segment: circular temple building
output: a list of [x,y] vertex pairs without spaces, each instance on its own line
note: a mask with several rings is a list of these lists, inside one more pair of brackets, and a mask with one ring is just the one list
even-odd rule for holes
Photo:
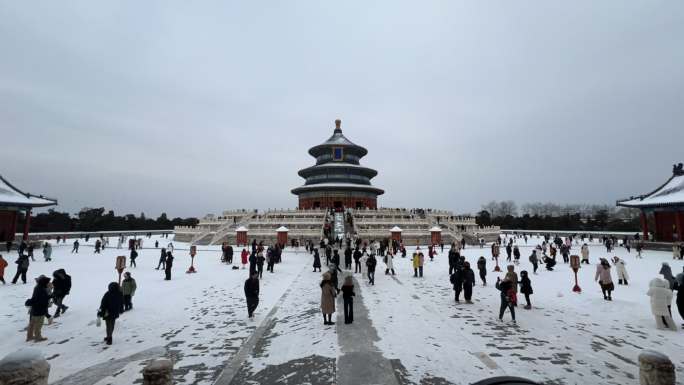
[[305,184],[292,190],[292,193],[298,196],[300,209],[339,208],[377,208],[377,196],[383,194],[384,191],[371,185],[371,179],[377,175],[377,171],[360,165],[360,160],[369,152],[363,147],[350,142],[342,133],[341,126],[341,119],[334,122],[336,126],[332,136],[325,142],[309,149],[309,154],[316,159],[316,165],[300,170],[298,174],[305,179]]

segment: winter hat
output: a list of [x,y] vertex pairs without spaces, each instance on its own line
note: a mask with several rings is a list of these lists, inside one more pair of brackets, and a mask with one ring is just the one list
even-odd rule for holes
[[331,278],[331,274],[328,272],[324,273],[322,275],[323,280],[330,280]]

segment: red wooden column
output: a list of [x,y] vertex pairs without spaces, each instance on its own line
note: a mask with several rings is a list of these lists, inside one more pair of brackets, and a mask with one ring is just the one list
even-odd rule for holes
[[642,209],[641,214],[641,222],[643,238],[644,241],[648,241],[648,234],[649,230],[648,229],[648,224],[647,215]]
[[29,233],[31,217],[31,210],[29,207],[26,212],[26,216],[24,224],[23,235],[22,240],[27,241],[29,237]]

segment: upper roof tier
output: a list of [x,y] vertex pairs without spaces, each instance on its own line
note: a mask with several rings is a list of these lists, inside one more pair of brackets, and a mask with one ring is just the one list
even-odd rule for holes
[[680,206],[684,207],[684,167],[682,163],[673,166],[673,174],[665,183],[650,193],[617,201],[618,206],[634,208],[648,208],[667,207]]
[[343,135],[341,128],[341,120],[337,119],[335,122],[336,126],[333,135],[323,143],[309,149],[309,154],[315,157],[318,157],[325,154],[329,154],[333,147],[343,147],[346,152],[353,154],[359,157],[365,156],[368,152],[365,148],[352,142]]
[[56,205],[58,200],[42,197],[44,196],[37,196],[27,193],[25,193],[15,187],[0,175],[0,206],[4,206],[24,208],[43,207]]

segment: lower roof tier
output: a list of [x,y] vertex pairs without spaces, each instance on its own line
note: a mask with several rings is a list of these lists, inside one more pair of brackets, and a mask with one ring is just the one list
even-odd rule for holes
[[320,183],[318,184],[314,184],[301,186],[294,189],[291,192],[296,195],[303,193],[307,193],[319,191],[325,192],[334,191],[357,191],[371,193],[376,195],[380,195],[384,194],[384,190],[368,185],[345,183]]

